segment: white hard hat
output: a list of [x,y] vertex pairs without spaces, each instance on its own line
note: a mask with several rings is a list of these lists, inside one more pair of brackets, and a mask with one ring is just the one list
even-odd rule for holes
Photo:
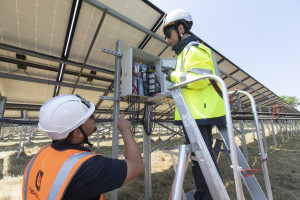
[[88,118],[94,113],[95,107],[93,103],[87,101],[78,95],[72,95],[66,94],[68,95],[60,95],[53,98],[47,101],[41,108],[39,114],[39,121],[38,125],[40,129],[46,133],[50,139],[55,140],[63,139],[67,137],[69,133],[87,121]]
[[189,28],[191,28],[193,22],[191,14],[187,11],[183,9],[178,9],[171,11],[164,19],[162,27],[162,29],[163,33],[165,28],[166,27],[180,21],[185,22],[191,22],[188,24],[190,24]]

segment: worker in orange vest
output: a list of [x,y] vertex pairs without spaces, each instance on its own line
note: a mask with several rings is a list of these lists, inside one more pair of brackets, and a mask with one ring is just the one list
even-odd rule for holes
[[84,147],[84,142],[90,145],[88,138],[92,133],[96,131],[95,121],[93,115],[95,108],[92,102],[87,101],[78,95],[60,95],[49,100],[41,107],[39,115],[39,128],[46,133],[49,138],[53,140],[50,145],[44,145],[28,164],[24,173],[22,192],[23,199],[103,199],[103,193],[116,189],[126,184],[138,176],[143,173],[144,167],[140,151],[131,133],[131,123],[121,116],[117,126],[123,137],[125,149],[125,160],[114,159],[105,157],[100,154],[91,153],[89,148]]

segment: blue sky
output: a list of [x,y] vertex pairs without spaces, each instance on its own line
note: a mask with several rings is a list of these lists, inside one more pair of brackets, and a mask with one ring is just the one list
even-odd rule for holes
[[181,8],[187,10],[192,14],[194,22],[192,31],[203,40],[242,69],[247,73],[279,96],[286,95],[291,96],[295,96],[300,100],[300,14],[300,0],[288,0],[284,1],[280,0],[215,0],[149,0],[155,5],[162,10],[167,13],[175,9]]

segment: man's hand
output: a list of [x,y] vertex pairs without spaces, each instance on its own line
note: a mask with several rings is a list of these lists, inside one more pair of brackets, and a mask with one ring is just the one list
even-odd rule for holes
[[131,122],[125,119],[123,114],[122,113],[119,119],[119,121],[117,125],[118,130],[122,133],[128,131],[130,132],[131,130]]

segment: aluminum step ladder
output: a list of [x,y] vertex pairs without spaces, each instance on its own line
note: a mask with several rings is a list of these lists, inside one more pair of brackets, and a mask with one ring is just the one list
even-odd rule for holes
[[180,115],[191,144],[189,145],[181,145],[180,148],[178,162],[174,182],[174,186],[172,192],[171,199],[177,200],[182,197],[182,188],[185,171],[186,167],[187,153],[194,152],[207,184],[212,196],[213,200],[226,200],[230,199],[228,194],[223,183],[209,152],[203,139],[196,123],[190,111],[182,93],[180,88],[185,85],[198,80],[207,78],[215,80],[222,85],[223,96],[225,108],[225,115],[227,124],[230,152],[235,183],[236,189],[237,199],[240,200],[244,199],[240,173],[240,168],[238,165],[236,146],[234,140],[230,109],[226,86],[222,79],[214,75],[204,75],[200,77],[193,80],[178,84],[172,87],[168,88],[171,93]]
[[[169,89],[172,95],[191,143],[190,145],[180,145],[179,155],[177,167],[174,166],[176,173],[170,197],[173,199],[187,199],[184,194],[182,187],[187,165],[188,156],[192,152],[194,152],[209,188],[213,199],[229,199],[228,194],[218,173],[212,159],[194,119],[182,94],[180,87],[187,84],[200,79],[209,78],[214,79],[221,84],[223,93],[227,94],[226,84],[218,77],[211,75],[206,75],[191,81],[185,82],[174,86]],[[228,126],[221,126],[217,127],[226,147],[227,151],[231,152],[230,155],[235,181],[237,199],[244,199],[241,181],[242,178],[252,198],[256,200],[262,200],[267,199],[261,187],[257,181],[254,175],[247,177],[241,175],[240,171],[243,169],[251,169],[234,139],[233,130],[228,97],[227,95],[223,95],[227,125]],[[265,154],[259,129],[258,119],[256,109],[254,98],[249,93],[242,91],[237,92],[241,93],[249,97],[251,102],[256,127],[261,159],[262,161],[267,158],[267,154]],[[267,192],[269,200],[273,199],[266,161],[262,163]]]

